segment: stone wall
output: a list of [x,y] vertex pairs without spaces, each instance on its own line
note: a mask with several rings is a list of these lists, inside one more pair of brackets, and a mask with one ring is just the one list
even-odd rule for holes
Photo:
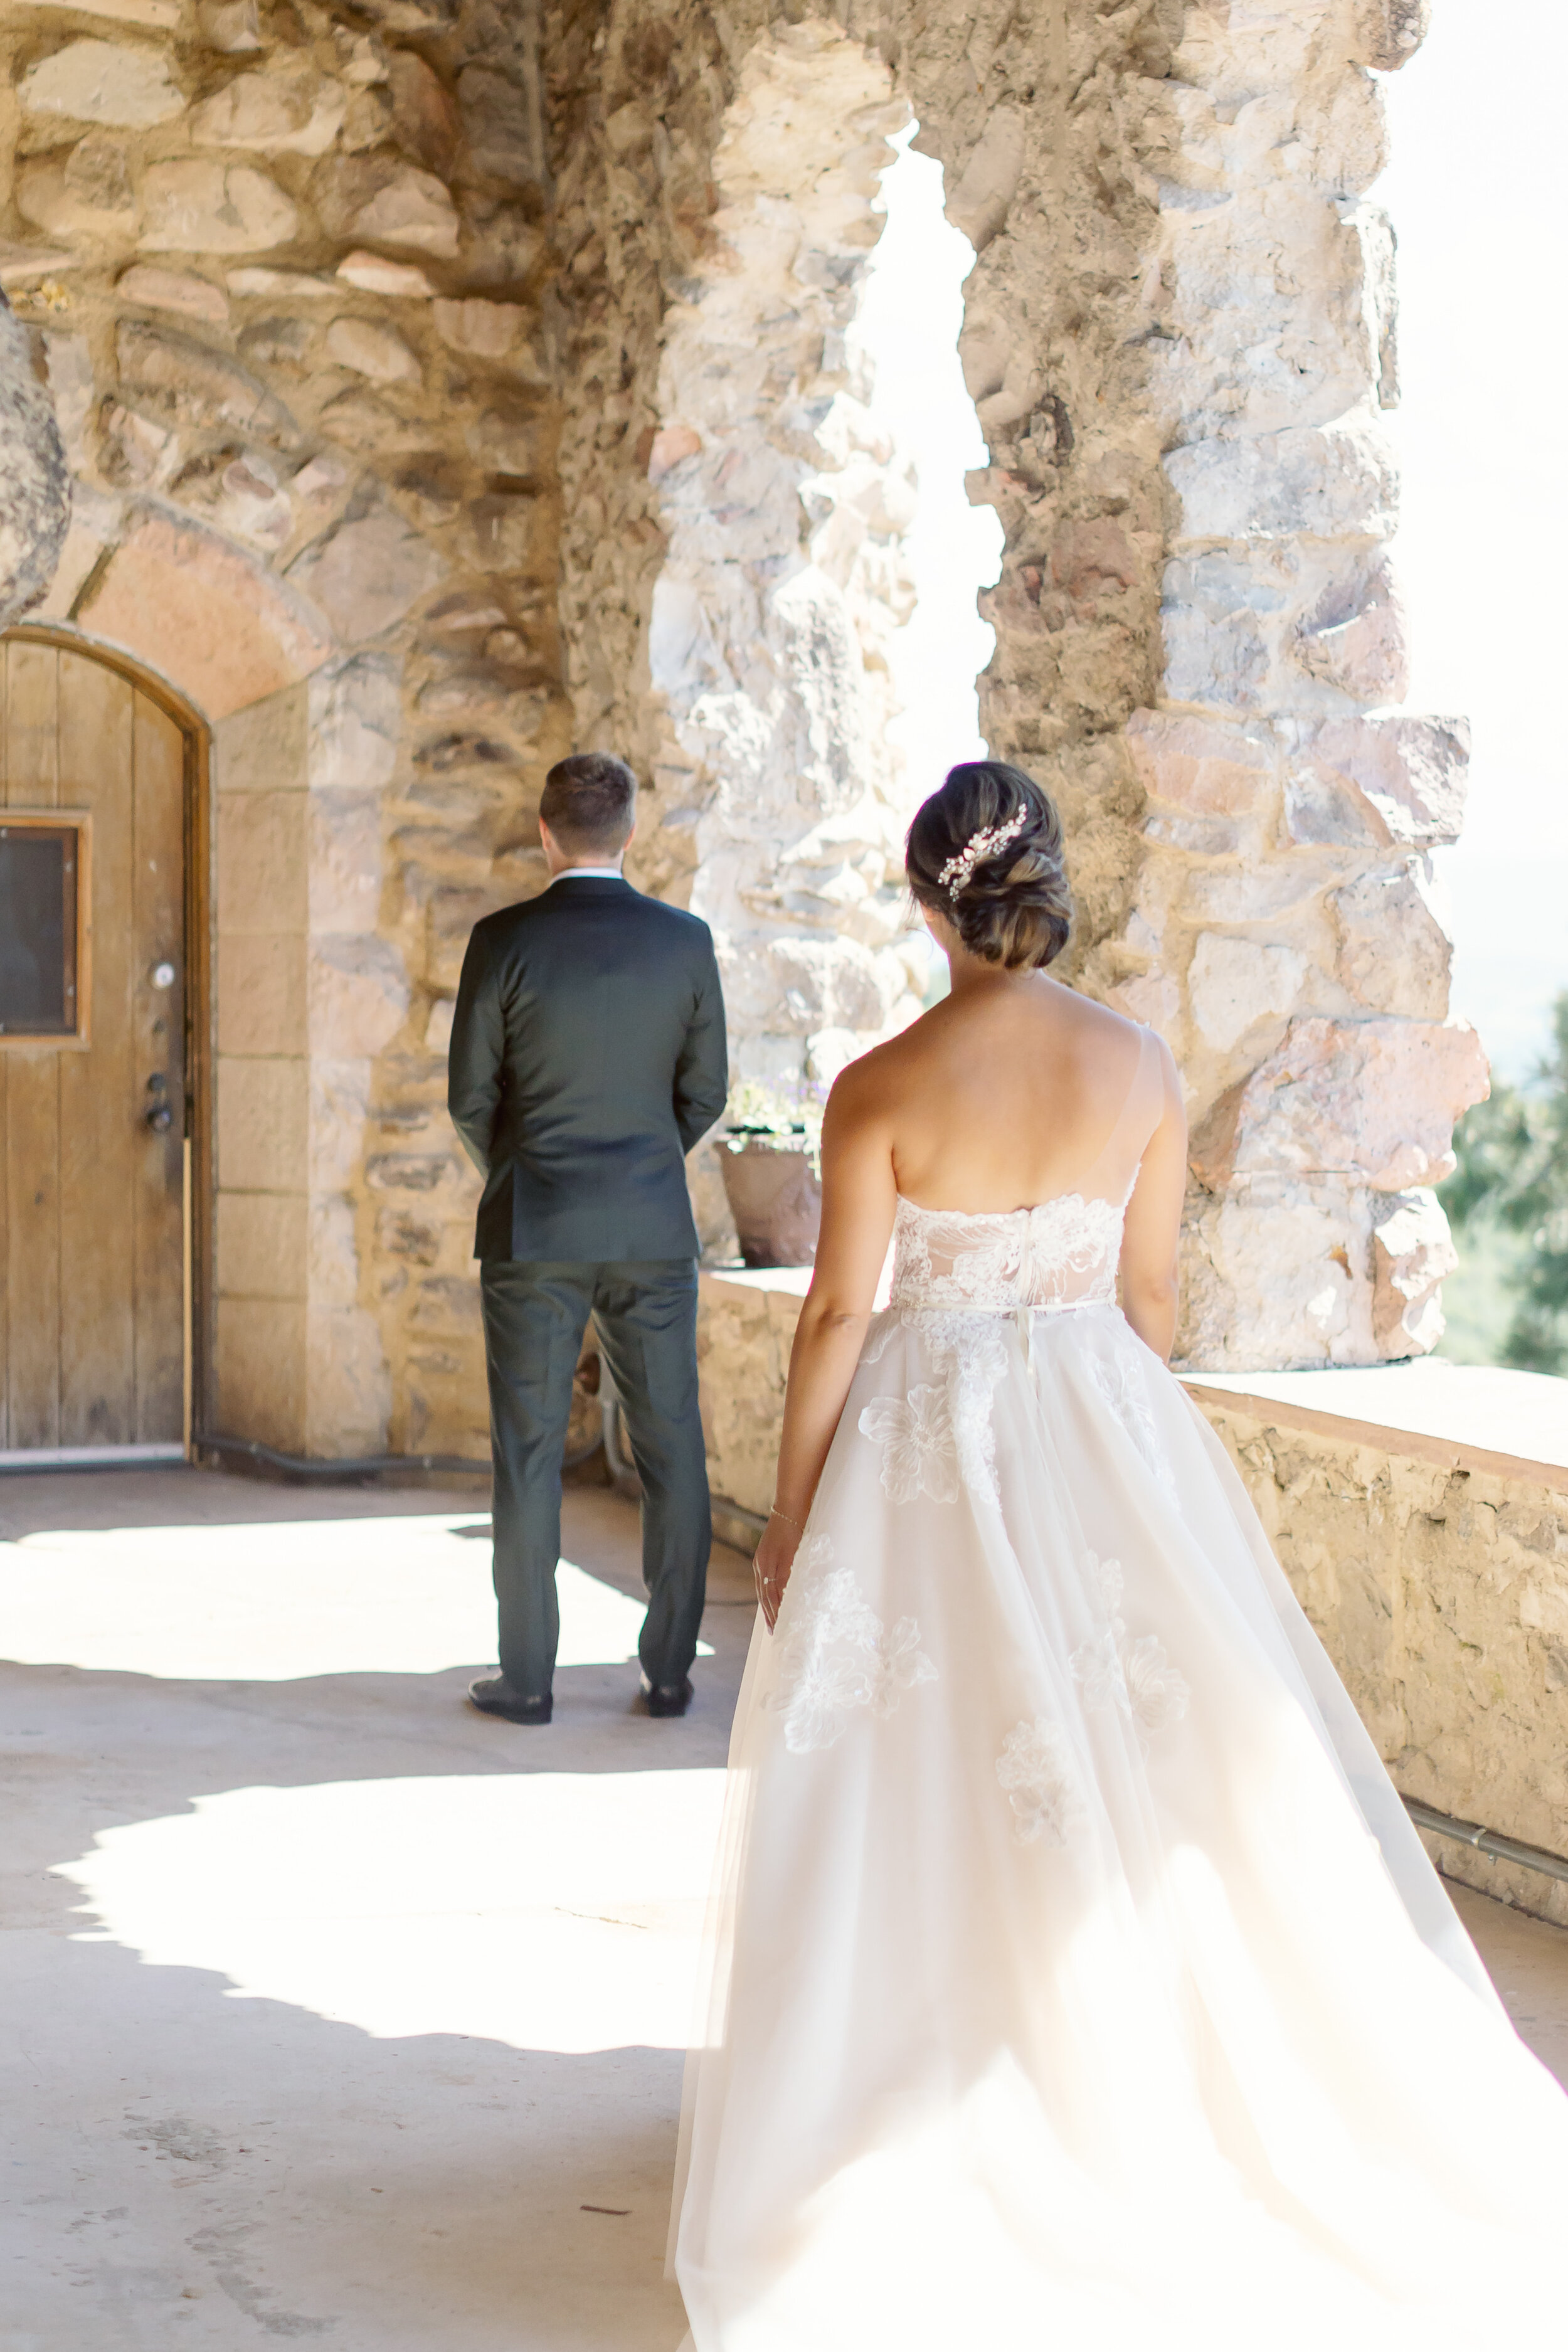
[[[1568,1491],[1529,1475],[1437,1466],[1400,1451],[1397,1433],[1370,1444],[1278,1424],[1254,1412],[1222,1410],[1205,1399],[1205,1410],[1246,1483],[1279,1557],[1403,1795],[1568,1859]],[[1447,1874],[1568,1927],[1568,1885],[1518,1865],[1491,1860],[1454,1840],[1427,1838],[1428,1849]]]
[[[1039,773],[1065,806],[1081,916],[1068,973],[1167,1035],[1185,1072],[1195,1135],[1183,1350],[1205,1364],[1371,1360],[1429,1349],[1441,1328],[1436,1286],[1454,1261],[1433,1186],[1447,1170],[1451,1118],[1486,1088],[1479,1045],[1447,1015],[1449,943],[1427,853],[1458,831],[1467,746],[1463,722],[1404,716],[1402,611],[1385,553],[1397,488],[1375,415],[1396,397],[1391,229],[1366,195],[1384,160],[1380,75],[1412,52],[1423,20],[1404,0],[1212,0],[1193,7],[1152,4],[1112,12],[847,8],[840,30],[685,6],[660,16],[612,5],[595,36],[551,47],[565,271],[566,640],[579,736],[627,744],[659,783],[639,871],[710,916],[733,982],[742,1066],[809,1071],[910,1015],[884,946],[898,782],[878,768],[877,604],[896,614],[899,469],[844,383],[877,139],[906,100],[948,173],[950,215],[977,247],[960,352],[992,456],[970,494],[997,508],[1006,537],[1001,581],[983,602],[998,636],[980,704],[990,749]],[[837,580],[824,557],[859,510],[880,522],[881,577]]]
[[0,628],[9,625],[40,601],[54,576],[68,522],[69,499],[64,454],[47,391],[37,374],[28,340],[0,297]]
[[216,822],[217,1424],[293,1450],[482,1449],[486,1419],[470,1246],[474,1184],[444,1118],[444,1047],[459,961],[473,919],[539,885],[535,806],[544,768],[570,744],[558,654],[549,244],[535,16],[483,0],[374,0],[363,8],[119,0],[77,12],[13,9],[0,29],[0,121],[10,205],[0,268],[47,377],[72,472],[72,528],[42,615],[129,653],[182,692],[212,731]]
[[906,608],[910,481],[879,422],[855,331],[889,132],[913,112],[976,253],[960,352],[992,458],[971,483],[1006,538],[981,719],[993,750],[1036,770],[1064,803],[1081,911],[1069,976],[1169,1035],[1186,1072],[1195,1130],[1184,1346],[1208,1363],[1363,1359],[1429,1347],[1449,1247],[1436,1198],[1453,1111],[1485,1085],[1474,1038],[1445,1021],[1447,946],[1426,857],[1458,824],[1464,729],[1390,709],[1404,687],[1398,601],[1384,556],[1394,487],[1374,415],[1394,394],[1390,232],[1365,197],[1383,157],[1378,74],[1399,63],[1420,29],[1408,0],[1138,0],[1111,12],[849,0],[829,18],[760,5],[311,0],[98,0],[85,10],[14,9],[0,28],[0,123],[10,200],[0,264],[52,393],[73,478],[72,523],[45,614],[140,658],[214,730],[217,826],[219,1412],[244,1433],[318,1451],[478,1448],[486,1420],[468,1224],[475,1192],[442,1111],[443,1054],[462,948],[474,918],[539,886],[536,803],[544,767],[574,741],[626,751],[648,788],[634,875],[714,922],[743,1072],[822,1075],[915,1011],[900,943],[897,862],[904,789],[887,751],[888,640]]

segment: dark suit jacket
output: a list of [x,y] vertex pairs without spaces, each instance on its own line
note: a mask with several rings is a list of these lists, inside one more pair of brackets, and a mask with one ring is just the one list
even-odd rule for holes
[[535,898],[489,916],[474,928],[463,964],[449,1053],[448,1108],[465,1147],[486,1180],[476,1227],[476,1255],[481,1259],[597,1262],[696,1256],[698,1246],[685,1177],[684,1155],[721,1116],[728,1095],[724,1013],[711,936],[705,923],[608,877],[560,880]]

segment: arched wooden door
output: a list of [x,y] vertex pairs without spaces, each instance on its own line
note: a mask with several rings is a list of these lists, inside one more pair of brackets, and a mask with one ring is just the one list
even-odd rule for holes
[[183,1454],[189,1433],[189,1313],[185,1205],[190,1052],[186,865],[195,743],[191,730],[121,668],[39,633],[0,640],[0,1201],[5,1217],[0,1274],[0,1457]]

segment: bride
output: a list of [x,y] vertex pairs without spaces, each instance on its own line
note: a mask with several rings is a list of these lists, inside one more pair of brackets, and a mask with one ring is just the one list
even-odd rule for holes
[[[755,1560],[762,1610],[736,1716],[704,2028],[689,2064],[671,2248],[697,2352],[1480,2352],[1518,2334],[1561,2343],[1560,2242],[1568,2199],[1568,2104],[1513,2032],[1221,1448],[1169,1371],[1185,1150],[1179,1081],[1162,1042],[1047,976],[1070,921],[1058,813],[1030,778],[991,761],[956,767],[912,824],[909,882],[952,966],[952,995],[840,1076],[825,1120],[823,1238],[792,1359],[774,1510]],[[890,1307],[870,1311],[890,1234],[897,1245]]]

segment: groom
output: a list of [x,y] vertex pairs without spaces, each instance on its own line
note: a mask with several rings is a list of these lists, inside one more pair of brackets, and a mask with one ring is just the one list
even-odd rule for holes
[[578,754],[550,769],[541,803],[540,835],[551,884],[541,895],[477,924],[465,958],[450,1043],[448,1110],[485,1182],[476,1226],[492,1421],[494,1556],[501,1672],[469,1686],[475,1706],[519,1724],[548,1724],[559,1626],[557,1594],[562,1459],[582,1334],[591,1311],[625,1415],[642,1488],[643,1572],[650,1601],[638,1644],[648,1713],[680,1717],[688,1708],[712,1529],[696,1371],[697,1244],[683,1158],[721,1115],[728,1095],[724,1013],[711,935],[700,919],[635,891],[620,870],[634,829],[636,781],[625,762],[605,754]]

